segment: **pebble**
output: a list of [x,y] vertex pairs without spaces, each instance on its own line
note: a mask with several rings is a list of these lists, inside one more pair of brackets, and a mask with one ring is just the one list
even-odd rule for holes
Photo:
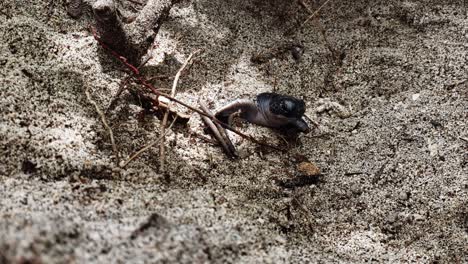
[[350,187],[351,192],[355,195],[360,195],[362,193],[362,189],[360,185],[359,184],[355,184]]
[[388,214],[387,221],[390,224],[395,223],[398,219],[398,215],[397,213],[393,213],[389,215]]
[[409,199],[409,193],[405,191],[402,191],[398,196],[399,200],[405,201]]
[[320,174],[320,169],[314,164],[310,162],[301,162],[298,166],[298,171],[304,176],[315,176]]
[[293,45],[291,48],[291,53],[293,57],[296,61],[300,60],[303,54],[304,54],[304,50],[303,46],[299,45]]

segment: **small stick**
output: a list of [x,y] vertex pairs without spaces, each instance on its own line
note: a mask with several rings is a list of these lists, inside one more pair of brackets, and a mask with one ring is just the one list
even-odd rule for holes
[[104,126],[107,130],[110,138],[112,147],[114,154],[118,160],[118,151],[115,142],[112,129],[111,128],[108,124],[104,114],[101,110],[96,102],[92,99],[90,94],[89,91],[89,87],[87,83],[88,82],[84,82],[85,88],[85,93],[88,101],[95,107],[96,111],[100,117],[102,122]]
[[125,90],[129,80],[133,77],[132,76],[128,76],[122,80],[119,86],[119,89],[113,98],[112,98],[110,103],[106,110],[106,114],[108,114],[114,107],[117,101],[124,90]]
[[[127,76],[126,78],[122,80],[118,90],[116,94],[112,99],[107,109],[106,110],[106,114],[108,114],[111,109],[115,106],[115,104],[122,93],[125,90],[129,80],[133,77],[131,76]],[[141,69],[152,57],[153,56],[148,56],[138,67],[138,69]]]
[[207,143],[214,144],[212,145],[219,146],[219,142],[216,141],[210,138],[203,135],[199,134],[195,132],[191,132],[191,136],[192,135],[197,138],[206,142]]
[[[225,128],[221,125],[216,123],[217,124],[215,124],[219,132],[223,138],[225,140],[230,151],[231,152],[232,152],[234,157],[238,157],[236,150]],[[212,114],[211,112],[210,114]]]
[[[218,141],[221,145],[226,153],[229,157],[237,157],[236,151],[224,128],[221,125],[213,123],[213,121],[207,117],[203,116],[201,116],[205,124],[210,128],[213,133],[213,135]],[[210,115],[212,115],[212,114],[205,105],[200,102],[199,102],[201,109],[206,113]]]
[[134,3],[138,5],[142,5],[144,4],[140,2],[135,0],[127,0],[130,2]]
[[158,79],[166,79],[170,76],[166,75],[156,75],[158,76],[154,76],[146,80],[148,81],[152,81]]
[[368,174],[365,172],[347,172],[343,174],[346,176],[350,176],[357,175]]
[[205,116],[209,118],[215,123],[220,125],[226,129],[230,130],[231,131],[245,139],[247,139],[259,145],[265,146],[276,150],[284,152],[285,150],[279,147],[265,143],[262,142],[257,140],[251,136],[243,133],[238,130],[237,130],[230,125],[220,121],[214,116],[208,113],[202,112],[195,108],[193,109],[189,107],[188,108],[198,113],[203,116]]
[[389,162],[389,160],[386,160],[383,164],[376,172],[374,175],[373,180],[372,178],[372,183],[375,184],[379,181],[381,176],[383,173],[385,169],[385,168]]
[[309,15],[313,13],[313,12],[310,8],[304,1],[305,0],[300,0],[298,1],[301,6],[306,9],[309,14]]
[[[235,156],[233,155],[235,154],[231,152],[225,141],[220,134],[216,126],[211,119],[205,116],[201,116],[202,119],[206,125],[210,128],[213,133],[213,135],[222,147],[223,149],[229,157]],[[202,110],[204,107],[202,104],[201,106]]]
[[313,120],[306,115],[303,116],[307,118],[307,120],[308,120],[317,128],[321,127],[320,126],[319,123]]
[[[316,25],[318,28],[324,40],[327,47],[336,61],[340,60],[339,59],[339,55],[338,57],[336,50],[330,45],[330,43],[327,38],[325,30],[321,23],[320,24],[319,16],[316,16],[314,20]],[[308,15],[313,14],[313,12],[310,8],[303,0],[299,0],[299,4],[310,14]]]
[[[160,171],[164,173],[165,167],[165,146],[164,148],[165,139],[164,135],[165,133],[165,129],[167,121],[169,114],[169,105],[168,105],[165,113],[163,119],[161,126],[161,132],[163,135],[162,139],[159,146],[160,146]],[[173,83],[171,91],[171,97],[175,97],[176,93],[177,84],[180,77],[181,73],[195,54],[199,52],[199,50],[197,50],[189,55],[189,56],[185,61],[176,74]]]
[[163,134],[157,139],[151,143],[141,149],[131,156],[127,161],[122,164],[120,164],[120,167],[124,168],[126,166],[133,160],[136,158],[148,149],[150,148],[162,140],[165,136],[171,132],[171,129],[177,119],[177,116],[176,116],[164,134]]
[[468,82],[468,79],[466,79],[464,80],[458,81],[448,85],[448,87],[452,87],[452,88],[465,83]]
[[320,7],[305,20],[300,26],[301,27],[302,27],[309,21],[316,16],[327,3],[331,1],[332,0],[326,0]]

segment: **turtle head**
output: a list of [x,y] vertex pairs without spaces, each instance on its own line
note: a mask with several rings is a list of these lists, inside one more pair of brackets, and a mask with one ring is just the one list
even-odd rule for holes
[[282,95],[275,94],[271,99],[270,104],[270,111],[274,114],[284,116],[288,118],[302,118],[305,112],[305,103],[303,100],[295,98],[290,96]]
[[305,111],[305,103],[303,100],[290,96],[273,93],[262,93],[257,96],[257,103],[261,112],[265,118],[264,122],[266,126],[282,128],[280,127],[292,127],[301,132],[307,133],[311,130],[303,119]]

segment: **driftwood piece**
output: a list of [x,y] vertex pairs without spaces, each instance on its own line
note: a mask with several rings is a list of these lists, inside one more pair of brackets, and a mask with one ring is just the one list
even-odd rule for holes
[[143,56],[153,42],[162,24],[167,17],[171,8],[178,1],[174,0],[149,0],[136,19],[134,23],[130,24],[129,31],[132,43],[133,46],[140,52],[140,56]]
[[150,46],[152,45],[162,23],[169,13],[170,9],[177,0],[149,0],[134,22],[124,26],[117,13],[117,9],[113,0],[97,0],[92,6],[93,12],[96,22],[96,27],[98,34],[102,41],[112,49],[119,52],[123,56],[128,59],[130,63],[138,65],[142,58],[147,52]]
[[119,51],[122,54],[132,63],[137,64],[139,59],[137,50],[129,44],[130,44],[129,38],[123,27],[123,25],[118,16],[116,10],[115,4],[113,0],[99,0],[94,3],[92,7],[94,15],[96,22],[96,30],[102,42],[109,46],[111,49]]

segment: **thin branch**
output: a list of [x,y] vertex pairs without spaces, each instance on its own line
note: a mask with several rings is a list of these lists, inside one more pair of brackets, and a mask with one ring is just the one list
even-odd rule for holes
[[[122,80],[120,86],[119,84],[119,89],[116,94],[112,99],[107,109],[106,110],[106,114],[108,114],[110,110],[112,110],[123,91],[126,90],[126,87],[129,81],[133,76],[127,76],[126,78]],[[152,57],[152,56],[148,56],[138,67],[139,71]]]
[[312,9],[303,1],[305,0],[300,0],[298,1],[301,6],[306,9],[310,16],[313,12]]
[[153,146],[161,141],[165,136],[171,132],[171,129],[177,119],[177,117],[175,117],[166,131],[158,138],[157,139],[141,149],[131,156],[127,161],[122,164],[120,164],[120,167],[124,168],[126,166],[144,152]]
[[[220,125],[216,125],[211,119],[205,116],[201,116],[201,117],[204,122],[210,129],[211,130],[213,135],[221,145],[226,154],[230,157],[237,157],[236,151],[224,128]],[[199,102],[199,104],[202,110],[206,112],[207,114],[212,115],[212,114],[208,109],[203,103]]]
[[138,15],[133,23],[129,25],[128,36],[132,46],[138,51],[139,58],[142,58],[148,51],[149,44],[153,43],[155,38],[158,33],[161,26],[167,18],[172,7],[177,1],[175,0],[149,0],[145,1],[145,5]]
[[119,86],[119,88],[117,92],[113,97],[110,102],[109,105],[106,110],[106,114],[108,114],[115,106],[117,101],[124,90],[126,90],[126,87],[129,81],[133,76],[126,76],[121,82]]
[[112,147],[114,154],[118,160],[118,151],[115,142],[113,132],[110,126],[109,126],[104,113],[99,107],[97,103],[92,99],[90,94],[89,91],[89,87],[87,83],[88,82],[84,82],[85,88],[85,93],[88,101],[95,107],[96,111],[100,117],[102,122],[104,126],[108,132],[111,142]]
[[[188,64],[194,55],[200,51],[198,50],[189,55],[189,56],[185,61],[176,74],[173,83],[171,91],[171,97],[175,97],[176,93],[176,90],[179,79],[182,72]],[[164,145],[165,141],[165,137],[163,136],[159,146],[160,146],[160,171],[164,173],[165,167],[165,147]],[[165,133],[165,129],[167,121],[169,114],[169,109],[170,107],[169,104],[164,115],[163,120],[161,126],[161,133],[164,135]]]
[[357,175],[368,174],[365,172],[347,172],[343,174],[346,176],[352,176]]
[[128,0],[128,1],[136,4],[141,6],[142,5],[144,4],[140,2],[135,0]]
[[191,133],[190,135],[195,137],[206,142],[207,143],[217,146],[219,146],[219,142],[208,137],[197,133],[197,132],[192,131],[189,133]]
[[300,26],[301,27],[302,27],[313,18],[317,15],[318,15],[321,10],[327,3],[331,1],[332,0],[326,0],[320,7],[305,20]]
[[285,150],[279,147],[262,142],[257,140],[253,137],[249,135],[243,133],[238,130],[237,130],[230,125],[223,122],[219,120],[213,115],[209,113],[202,112],[198,112],[201,110],[195,109],[188,108],[198,113],[203,116],[210,118],[214,123],[220,125],[226,129],[227,129],[242,137],[243,138],[247,139],[259,145],[265,146],[276,150],[284,152]]
[[[314,20],[314,21],[320,32],[324,40],[327,47],[336,61],[340,60],[339,59],[339,56],[335,49],[333,48],[327,38],[325,30],[321,23],[320,24],[319,16],[316,16]],[[299,4],[311,15],[314,13],[311,9],[304,1],[305,0],[299,0]]]
[[176,88],[178,83],[178,81],[182,72],[188,64],[194,55],[200,52],[200,50],[196,50],[195,52],[191,53],[187,59],[186,59],[184,63],[178,71],[174,79],[171,92],[171,96],[174,96],[176,92]]

